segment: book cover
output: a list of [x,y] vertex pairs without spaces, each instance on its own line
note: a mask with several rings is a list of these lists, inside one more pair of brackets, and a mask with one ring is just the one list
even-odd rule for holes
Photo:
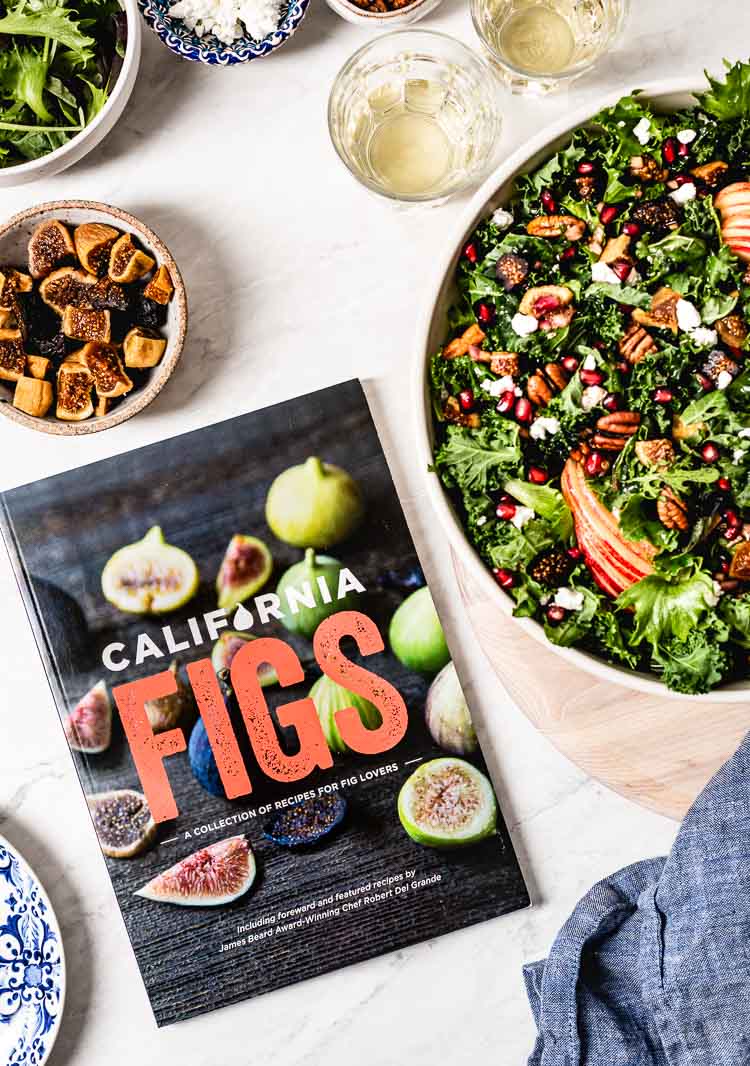
[[158,1024],[167,1024],[527,906],[528,896],[361,386],[354,380],[3,493],[3,532],[124,920]]

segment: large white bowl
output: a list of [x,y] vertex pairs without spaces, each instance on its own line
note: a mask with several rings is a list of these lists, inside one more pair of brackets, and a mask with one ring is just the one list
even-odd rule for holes
[[[447,334],[447,312],[456,295],[455,274],[461,250],[480,219],[508,201],[515,175],[532,170],[566,142],[575,128],[585,123],[602,108],[614,105],[627,89],[615,92],[547,127],[528,141],[495,170],[472,199],[453,238],[446,242],[444,255],[437,265],[427,305],[418,322],[413,369],[413,392],[416,427],[417,465],[423,473],[432,503],[459,559],[486,596],[505,614],[512,614],[512,598],[498,587],[484,563],[467,538],[459,518],[437,475],[429,470],[433,457],[433,413],[426,369],[430,358],[441,346]],[[561,657],[603,681],[613,682],[639,691],[682,700],[733,703],[750,700],[750,682],[740,682],[724,686],[705,695],[688,696],[670,691],[657,677],[613,665],[584,651],[559,647],[548,641],[541,626],[533,619],[517,618],[516,622],[523,631]],[[648,84],[643,90],[656,110],[667,111],[692,105],[694,93],[704,88],[693,83],[671,80]]]
[[25,184],[43,178],[49,178],[61,172],[80,160],[102,141],[121,116],[134,87],[141,57],[141,21],[136,0],[119,0],[127,19],[128,36],[125,55],[119,75],[111,94],[102,109],[82,131],[65,144],[39,159],[29,161],[10,167],[0,169],[0,189]]

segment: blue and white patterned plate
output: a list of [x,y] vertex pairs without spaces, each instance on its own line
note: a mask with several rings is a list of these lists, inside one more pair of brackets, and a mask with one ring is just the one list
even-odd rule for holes
[[147,23],[170,50],[182,58],[211,65],[227,66],[260,58],[269,54],[288,40],[300,24],[307,10],[309,0],[290,0],[289,5],[277,29],[264,39],[257,41],[247,36],[238,39],[230,45],[224,44],[212,35],[201,37],[190,31],[181,20],[170,17],[168,13],[173,0],[138,0],[139,7]]
[[58,1033],[63,1011],[65,991],[65,962],[59,926],[50,902],[34,873],[10,843],[0,836],[0,1061],[8,1066],[40,1066],[47,1061]]

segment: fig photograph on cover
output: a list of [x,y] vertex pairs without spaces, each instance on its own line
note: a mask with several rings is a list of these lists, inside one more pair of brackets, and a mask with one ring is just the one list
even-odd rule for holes
[[440,621],[418,559],[361,385],[353,380],[12,490],[2,496],[3,532],[124,922],[159,1026],[171,1023],[525,907],[529,900]]

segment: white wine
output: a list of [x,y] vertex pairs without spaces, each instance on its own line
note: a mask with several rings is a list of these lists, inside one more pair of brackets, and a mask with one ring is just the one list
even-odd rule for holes
[[400,105],[381,119],[372,134],[368,148],[369,164],[375,177],[394,195],[419,196],[438,190],[451,169],[453,157],[453,149],[448,137],[433,114],[408,110],[405,105]]
[[533,75],[549,75],[561,73],[570,66],[574,58],[576,44],[573,32],[565,18],[545,3],[537,3],[513,13],[498,29],[497,38],[498,50],[509,65],[526,74]]

